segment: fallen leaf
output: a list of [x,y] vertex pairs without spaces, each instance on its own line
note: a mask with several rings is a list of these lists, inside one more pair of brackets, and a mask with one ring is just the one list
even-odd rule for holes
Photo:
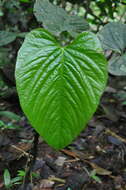
[[60,156],[56,159],[55,163],[57,166],[61,166],[62,167],[66,159],[65,157]]
[[111,175],[112,172],[103,168],[100,167],[96,164],[92,162],[88,162],[92,167],[95,171],[97,173],[95,174],[104,175]]
[[69,151],[70,150],[63,149],[60,151],[72,157],[76,158],[80,157],[79,156],[77,153]]
[[60,178],[54,177],[49,177],[48,181],[49,180],[58,182],[65,183],[65,180]]
[[47,179],[44,179],[40,181],[39,184],[33,187],[33,190],[54,190],[52,188],[55,183],[55,182],[52,181]]

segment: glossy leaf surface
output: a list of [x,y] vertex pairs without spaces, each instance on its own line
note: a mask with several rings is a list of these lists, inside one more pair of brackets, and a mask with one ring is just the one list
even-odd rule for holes
[[20,50],[19,50],[16,67],[16,83],[21,105],[24,112],[28,118],[32,125],[48,144],[57,149],[63,148],[71,142],[84,128],[89,120],[90,120],[98,105],[100,97],[105,87],[107,78],[106,60],[102,54],[100,44],[95,35],[89,32],[84,32],[77,37],[72,43],[65,47],[61,47],[55,38],[50,33],[43,29],[37,29],[30,32],[27,36]]

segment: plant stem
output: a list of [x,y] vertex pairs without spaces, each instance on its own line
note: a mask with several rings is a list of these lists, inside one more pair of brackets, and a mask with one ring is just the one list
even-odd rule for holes
[[30,178],[30,174],[32,170],[36,160],[37,154],[37,149],[38,143],[39,135],[35,130],[34,132],[34,137],[33,146],[30,152],[30,155],[31,153],[32,157],[27,158],[29,159],[30,158],[30,160],[28,160],[28,164],[26,165],[28,165],[28,169],[25,176],[24,182],[24,186],[28,183],[29,183]]

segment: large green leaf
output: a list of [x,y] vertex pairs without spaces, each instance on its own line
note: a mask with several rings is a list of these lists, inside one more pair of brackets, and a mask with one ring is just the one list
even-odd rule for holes
[[13,32],[4,31],[0,31],[0,46],[6,45],[12,42],[16,39],[16,34]]
[[110,23],[104,26],[102,30],[100,31],[98,35],[101,41],[102,47],[103,45],[104,50],[111,50],[113,51],[113,55],[110,60],[108,69],[111,74],[121,76],[126,75],[126,24],[122,24],[121,22],[116,22],[114,23]]
[[105,87],[107,78],[106,60],[101,52],[100,44],[95,35],[89,32],[84,32],[77,37],[69,46],[61,47],[57,41],[50,33],[43,29],[37,29],[30,32],[27,36],[20,50],[19,51],[16,66],[16,83],[21,105],[24,112],[27,116],[32,125],[45,140],[48,144],[57,149],[62,148],[69,144],[84,128],[96,110],[101,95]]
[[89,29],[89,26],[87,22],[82,18],[77,16],[70,15],[69,16],[65,10],[51,3],[47,0],[36,0],[36,2],[34,6],[34,13],[38,21],[43,23],[43,26],[47,29],[52,33],[56,35],[64,31],[66,31],[70,32],[71,35],[74,36],[79,33],[81,32]]

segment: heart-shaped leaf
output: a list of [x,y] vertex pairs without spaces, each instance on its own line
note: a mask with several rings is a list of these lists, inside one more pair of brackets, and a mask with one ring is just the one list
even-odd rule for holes
[[28,34],[20,50],[19,50],[16,67],[16,83],[21,105],[24,112],[27,116],[32,125],[48,144],[57,149],[63,148],[71,142],[84,128],[89,120],[90,120],[98,105],[100,97],[105,87],[107,78],[107,74],[106,61],[102,53],[99,41],[95,35],[90,32],[84,32],[77,37],[69,46],[61,47],[57,41],[50,33],[43,29],[35,29]]

